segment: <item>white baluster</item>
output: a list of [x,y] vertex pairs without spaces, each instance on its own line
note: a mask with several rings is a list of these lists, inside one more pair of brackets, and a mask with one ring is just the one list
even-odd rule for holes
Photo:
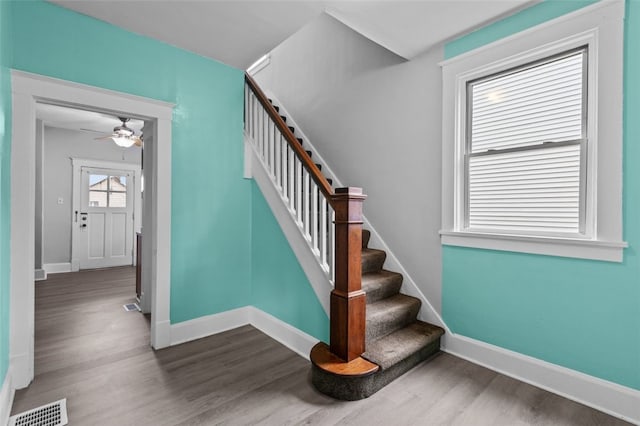
[[282,135],[276,127],[275,131],[274,150],[275,176],[275,180],[276,186],[282,194],[282,187],[281,164],[281,151]]
[[299,159],[294,154],[295,167],[296,165],[295,174],[296,210],[296,216],[298,224],[300,225],[302,221],[302,165]]
[[304,192],[303,195],[304,208],[303,210],[304,234],[307,239],[310,239],[310,227],[309,229],[310,221],[310,177],[309,172],[305,169],[303,169]]
[[295,172],[294,155],[291,148],[289,146],[287,149],[288,154],[289,174],[289,200],[290,204],[289,206],[291,212],[295,213]]
[[335,282],[335,233],[334,214],[333,210],[330,206],[328,210],[329,212],[329,243],[328,241],[329,252],[328,256],[329,260],[330,272],[329,276],[332,282]]
[[311,221],[311,241],[314,252],[317,256],[319,252],[318,250],[319,246],[318,241],[318,213],[319,215],[318,206],[318,200],[319,190],[317,184],[313,180],[311,194],[312,198]]
[[277,188],[276,165],[276,145],[277,135],[278,129],[275,123],[272,120],[272,128],[271,137],[270,150],[271,172]]
[[269,118],[265,109],[263,107],[262,114],[262,156],[263,160],[267,165],[268,169],[267,155],[268,143],[268,134]]
[[321,210],[320,217],[321,222],[320,231],[320,240],[321,248],[320,246],[321,265],[328,269],[329,266],[327,261],[328,253],[328,241],[327,222],[328,217],[327,201],[324,195],[320,201]]
[[289,170],[287,160],[287,147],[286,140],[285,142],[281,136],[281,156],[282,154],[281,163],[282,179],[281,183],[282,187],[282,193],[284,196],[288,204],[289,197],[288,194],[288,176],[289,176],[288,172]]

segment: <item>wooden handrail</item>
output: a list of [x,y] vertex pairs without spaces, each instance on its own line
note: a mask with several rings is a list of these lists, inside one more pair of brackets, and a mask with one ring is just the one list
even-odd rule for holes
[[270,102],[267,97],[251,76],[245,73],[245,81],[274,123],[300,161],[329,203],[332,203],[331,199],[334,193],[333,189],[325,177],[302,147],[292,132]]

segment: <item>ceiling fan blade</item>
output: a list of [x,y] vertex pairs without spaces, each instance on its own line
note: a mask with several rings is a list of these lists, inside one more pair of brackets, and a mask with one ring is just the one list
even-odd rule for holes
[[104,131],[95,130],[91,129],[84,128],[80,128],[79,130],[89,132],[95,133],[104,134]]
[[112,135],[108,135],[106,136],[105,136],[94,138],[94,140],[106,140],[112,138]]
[[142,145],[142,139],[138,136],[133,136],[132,139],[134,140],[134,144],[139,147],[143,146]]

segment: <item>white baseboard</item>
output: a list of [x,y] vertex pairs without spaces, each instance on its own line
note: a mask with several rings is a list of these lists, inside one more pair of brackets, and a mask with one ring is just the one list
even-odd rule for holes
[[544,361],[460,335],[449,333],[443,336],[442,345],[442,350],[453,355],[535,386],[635,424],[640,424],[640,391],[633,389]]
[[250,316],[250,307],[248,306],[207,316],[171,325],[171,346],[176,345],[208,336],[249,324]]
[[311,349],[319,340],[307,334],[285,322],[257,308],[249,307],[249,317],[251,325],[298,354],[308,360]]
[[43,269],[35,269],[34,272],[34,279],[35,281],[39,281],[46,280],[47,278],[47,272]]
[[34,377],[34,359],[27,351],[19,354],[10,354],[10,362],[9,369],[11,372],[11,381],[13,389],[22,389],[28,387]]
[[155,349],[161,349],[172,345],[171,338],[171,325],[169,320],[158,321],[154,321],[152,316],[151,333],[151,346]]
[[4,381],[0,390],[0,425],[4,425],[8,424],[9,419],[13,401],[15,393],[15,390],[12,385],[12,379],[11,368],[10,366],[6,373]]
[[253,306],[252,305],[171,325],[171,345],[176,345],[216,334],[246,325],[251,325],[308,360],[311,349],[319,340],[309,335],[281,320]]
[[70,272],[72,271],[70,262],[65,262],[67,263],[53,263],[43,264],[43,268],[46,274],[61,273]]

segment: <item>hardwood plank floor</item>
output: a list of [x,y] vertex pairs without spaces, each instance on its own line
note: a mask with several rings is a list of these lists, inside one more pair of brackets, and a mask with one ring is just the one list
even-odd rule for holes
[[368,399],[354,402],[337,401],[316,392],[309,381],[310,363],[251,326],[247,326],[178,346],[154,352],[149,346],[149,320],[138,312],[125,312],[122,305],[134,301],[134,268],[126,267],[75,273],[51,275],[49,279],[36,283],[36,309],[35,380],[29,387],[16,393],[12,414],[67,397],[70,425],[244,425],[253,424],[276,425],[294,424],[341,425],[580,425],[623,425],[627,423],[579,404],[447,354],[442,354],[414,369]]

